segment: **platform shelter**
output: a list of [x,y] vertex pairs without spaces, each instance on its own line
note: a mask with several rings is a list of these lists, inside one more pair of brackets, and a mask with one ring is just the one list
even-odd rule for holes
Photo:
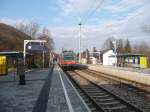
[[136,54],[128,53],[126,54],[117,54],[117,61],[118,59],[117,64],[119,66],[132,67],[143,68],[147,68],[148,66],[147,56],[143,54]]
[[7,75],[8,73],[8,68],[13,68],[11,67],[15,68],[17,66],[17,62],[18,58],[22,58],[23,54],[20,52],[0,52],[0,75]]

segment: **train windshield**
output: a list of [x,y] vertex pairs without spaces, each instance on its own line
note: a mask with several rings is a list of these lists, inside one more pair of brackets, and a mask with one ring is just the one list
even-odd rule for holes
[[70,56],[68,56],[66,57],[65,55],[64,59],[65,61],[70,60],[74,60],[74,57]]

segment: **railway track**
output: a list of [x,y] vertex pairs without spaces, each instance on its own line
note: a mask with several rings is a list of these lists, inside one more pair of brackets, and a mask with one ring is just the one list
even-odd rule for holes
[[[148,91],[148,87],[146,90],[145,86],[143,87],[139,87],[124,83],[124,81],[116,80],[115,78],[111,77],[109,77],[109,75],[99,72],[87,69],[83,69],[85,70],[80,70],[79,73],[83,73],[82,76],[91,76],[97,79],[98,80],[94,82],[98,84],[99,85],[103,85],[103,87],[107,89],[108,90],[109,90],[115,94],[116,94],[125,100],[131,103],[131,104],[136,106],[141,109],[145,112],[150,112],[150,92]],[[103,84],[104,81],[107,84]],[[87,78],[91,80],[89,77]]]
[[82,70],[81,71],[87,74],[95,77],[99,77],[100,79],[103,78],[103,80],[104,80],[110,83],[111,85],[111,83],[114,84],[114,87],[116,83],[118,87],[118,85],[119,83],[119,87],[122,88],[123,88],[131,92],[131,91],[138,94],[139,95],[144,95],[149,97],[150,95],[150,91],[146,90],[148,89],[140,86],[140,87],[133,86],[129,84],[125,83],[122,81],[111,76],[108,76],[106,73],[106,75],[103,73],[102,73],[95,71],[87,69],[85,70],[86,69]]
[[70,78],[73,83],[87,104],[91,109],[92,112],[143,112],[143,111],[128,102],[124,100],[120,97],[114,94],[110,91],[107,90],[103,87],[96,84],[92,82],[86,78],[77,73],[78,72],[72,71],[68,71],[67,73],[69,78]]

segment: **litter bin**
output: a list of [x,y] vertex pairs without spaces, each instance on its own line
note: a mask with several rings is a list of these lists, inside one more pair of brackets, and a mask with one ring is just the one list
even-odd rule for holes
[[7,64],[7,60],[6,56],[0,56],[0,75],[7,75],[8,71]]
[[19,81],[20,86],[21,85],[25,85],[26,84],[25,79],[25,73],[24,62],[22,58],[18,58],[17,74],[18,74],[20,80]]

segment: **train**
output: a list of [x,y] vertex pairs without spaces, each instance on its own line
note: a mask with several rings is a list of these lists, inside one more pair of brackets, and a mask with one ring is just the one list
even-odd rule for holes
[[63,50],[59,57],[59,65],[60,65],[62,69],[66,70],[70,69],[74,69],[75,68],[77,64],[77,60],[75,52],[71,50]]

